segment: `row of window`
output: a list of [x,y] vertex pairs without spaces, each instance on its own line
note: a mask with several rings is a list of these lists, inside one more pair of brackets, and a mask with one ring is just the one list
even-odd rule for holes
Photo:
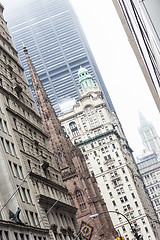
[[12,143],[5,139],[1,137],[1,142],[3,147],[5,151],[6,152],[12,155],[13,156],[17,157],[16,151],[15,150],[14,143]]
[[12,238],[9,232],[8,231],[4,231],[0,230],[0,239],[3,240],[31,240],[31,239],[36,240],[46,240],[46,237],[36,236],[34,236],[30,237],[29,234],[20,233],[16,232],[14,232],[14,239],[13,239],[13,235],[12,234]]
[[7,127],[7,122],[4,120],[0,118],[0,129],[4,132],[9,134],[8,125]]
[[23,170],[22,172],[22,168],[19,164],[18,166],[17,164],[10,161],[9,160],[9,165],[13,176],[19,178],[20,179],[24,179]]
[[[84,200],[82,192],[79,190],[77,190],[75,194],[76,198],[77,201],[81,210],[85,210],[87,207]],[[73,199],[71,195],[69,195],[69,199],[70,199],[72,205],[75,206],[74,200]]]
[[[29,204],[33,204],[32,198],[31,197],[30,190],[23,187],[20,187],[18,190],[20,197],[22,201]],[[18,188],[18,185],[17,186]]]

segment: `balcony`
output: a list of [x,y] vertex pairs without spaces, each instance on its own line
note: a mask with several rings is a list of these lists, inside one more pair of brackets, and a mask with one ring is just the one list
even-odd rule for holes
[[39,204],[41,205],[45,205],[46,206],[47,204],[51,206],[53,206],[55,203],[55,207],[56,209],[59,208],[63,211],[64,209],[64,211],[68,211],[75,214],[77,210],[77,208],[70,205],[61,201],[61,199],[57,201],[57,199],[52,198],[42,194],[40,194],[36,196]]

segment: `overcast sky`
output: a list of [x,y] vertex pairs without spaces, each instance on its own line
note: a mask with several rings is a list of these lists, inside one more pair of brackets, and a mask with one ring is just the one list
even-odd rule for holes
[[[89,43],[99,68],[114,105],[119,118],[122,124],[125,133],[129,142],[130,146],[133,150],[135,156],[141,154],[143,147],[138,131],[139,120],[138,119],[138,110],[145,116],[148,121],[153,123],[159,135],[160,135],[160,116],[151,94],[138,63],[129,43],[118,16],[113,4],[111,0],[70,0],[78,16]],[[6,11],[13,8],[17,4],[32,0],[0,0],[5,7]]]

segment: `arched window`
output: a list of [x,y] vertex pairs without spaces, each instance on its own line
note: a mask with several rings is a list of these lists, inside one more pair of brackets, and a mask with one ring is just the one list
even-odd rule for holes
[[71,130],[73,136],[78,136],[79,134],[79,132],[75,122],[71,122],[70,124],[69,122],[69,126]]
[[81,210],[87,209],[86,208],[86,204],[85,204],[83,196],[81,191],[79,189],[78,191],[77,189],[76,194],[77,201],[79,205]]

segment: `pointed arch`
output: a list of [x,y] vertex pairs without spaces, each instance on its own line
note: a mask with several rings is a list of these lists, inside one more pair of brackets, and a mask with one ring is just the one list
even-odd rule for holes
[[85,203],[82,191],[78,190],[76,190],[75,195],[76,193],[76,198],[81,210],[87,209],[86,208],[86,203]]

